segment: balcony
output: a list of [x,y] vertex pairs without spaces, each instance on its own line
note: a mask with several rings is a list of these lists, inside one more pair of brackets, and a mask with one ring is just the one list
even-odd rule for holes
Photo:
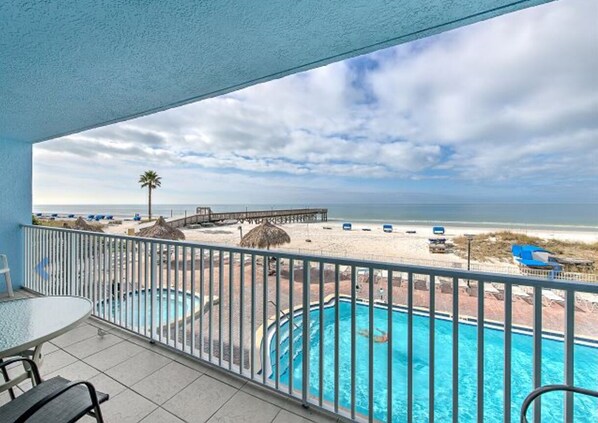
[[[72,331],[45,344],[43,349],[44,359],[41,369],[43,379],[59,375],[72,380],[90,380],[98,390],[109,394],[111,399],[101,407],[107,422],[205,422],[237,421],[258,422],[332,422],[338,419],[302,407],[240,378],[199,362],[162,345],[150,344],[147,339],[93,317]],[[31,386],[29,381],[21,383],[17,391],[17,395]],[[35,295],[22,289],[15,294],[17,298]],[[9,400],[8,391],[0,394],[0,406]],[[92,417],[86,417],[80,421],[96,422]]]
[[[586,283],[375,262],[110,235],[26,225],[23,229],[26,289],[44,295],[81,295],[95,303],[92,322],[55,342],[65,369],[87,368],[123,383],[123,392],[109,401],[105,408],[116,411],[134,397],[142,410],[173,414],[187,421],[205,421],[240,413],[252,421],[284,421],[300,416],[320,422],[323,411],[338,418],[362,421],[518,421],[524,397],[535,388],[554,382],[590,387],[596,383],[594,359],[598,350],[595,328],[598,318],[595,302],[598,285]],[[596,412],[591,399],[555,394],[534,403],[534,420],[550,415],[564,422]],[[151,390],[151,380],[163,380],[165,384],[175,380],[167,401]],[[198,377],[183,383],[164,369],[167,365]],[[108,334],[98,339],[93,326],[102,326]],[[59,370],[53,363],[49,353],[45,372]],[[212,412],[190,412],[205,406]]]

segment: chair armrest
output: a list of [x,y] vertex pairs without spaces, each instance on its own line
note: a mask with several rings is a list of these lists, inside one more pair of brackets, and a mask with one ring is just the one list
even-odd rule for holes
[[69,383],[60,389],[40,400],[31,407],[16,420],[15,423],[24,423],[44,406],[54,400],[61,395],[73,388],[80,385],[85,385],[89,393],[91,400],[91,402],[95,410],[99,411],[99,403],[96,391],[94,387],[90,382],[84,381],[74,381]]
[[4,369],[9,365],[18,362],[26,362],[30,366],[33,376],[35,384],[42,383],[39,371],[37,365],[32,359],[24,357],[17,357],[4,361],[0,361],[0,369]]
[[521,413],[521,423],[528,423],[526,416],[528,409],[534,400],[538,397],[546,393],[551,392],[558,391],[562,391],[581,394],[590,396],[598,398],[598,391],[594,391],[584,388],[577,387],[568,385],[546,385],[536,389],[529,394],[525,399],[522,406]]

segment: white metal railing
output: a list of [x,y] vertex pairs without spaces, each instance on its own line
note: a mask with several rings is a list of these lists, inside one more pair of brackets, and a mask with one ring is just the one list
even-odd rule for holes
[[[598,358],[594,343],[598,284],[551,280],[450,269],[348,259],[112,235],[36,226],[24,226],[25,288],[46,295],[78,295],[92,299],[95,316],[299,400],[306,406],[318,407],[350,419],[372,421],[516,421],[523,401],[528,392],[546,383],[594,384],[585,368],[588,356]],[[575,413],[596,413],[587,403],[570,395],[534,402],[533,420],[540,421],[541,414],[562,414],[563,421],[572,421]],[[554,364],[555,351],[564,359]],[[574,352],[584,360],[576,362]],[[562,365],[561,372],[551,371]]]

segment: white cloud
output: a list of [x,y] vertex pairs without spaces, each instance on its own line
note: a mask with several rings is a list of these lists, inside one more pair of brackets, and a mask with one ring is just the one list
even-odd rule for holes
[[[236,93],[48,142],[36,146],[36,201],[49,197],[58,168],[67,169],[76,180],[88,180],[91,169],[107,183],[100,196],[112,198],[136,185],[130,174],[148,167],[160,169],[160,173],[206,181],[213,186],[230,189],[230,185],[308,188],[311,183],[330,184],[343,191],[342,178],[369,180],[369,190],[384,192],[401,181],[449,179],[493,184],[500,180],[540,179],[565,186],[575,179],[597,182],[598,166],[598,33],[595,27],[598,3],[591,0],[568,0],[525,10],[428,39],[255,86]],[[123,177],[133,181],[111,189],[110,185]],[[193,185],[187,181],[180,181],[180,196]],[[69,189],[85,196],[84,189],[74,185]]]

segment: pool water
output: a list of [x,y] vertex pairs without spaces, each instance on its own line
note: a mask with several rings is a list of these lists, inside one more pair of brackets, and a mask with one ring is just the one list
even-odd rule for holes
[[[484,422],[502,422],[503,402],[504,333],[501,329],[485,328],[484,397]],[[435,421],[441,422],[452,421],[452,321],[437,318],[435,322]],[[459,323],[459,422],[476,422],[477,362],[477,326]],[[429,366],[429,320],[427,316],[413,315],[413,420],[419,422],[428,422]],[[393,421],[400,422],[407,421],[406,409],[407,387],[407,313],[396,309],[393,313],[393,330],[392,369]],[[532,389],[532,336],[521,333],[512,333],[512,420],[519,421],[521,403]],[[339,303],[339,406],[350,409],[351,381],[351,303],[342,299]],[[294,319],[292,368],[289,367],[289,322],[281,323],[280,354],[280,382],[287,385],[291,376],[295,389],[302,387],[302,318],[299,313]],[[325,401],[334,402],[335,318],[334,305],[324,308],[324,337],[323,396]],[[387,418],[387,370],[388,344],[374,344],[374,417],[382,421]],[[369,343],[367,338],[356,334],[355,400],[356,412],[368,415],[368,365]],[[574,350],[575,369],[574,382],[577,386],[593,389],[598,389],[598,348],[576,344]],[[542,342],[542,384],[563,383],[564,365],[564,345],[562,341],[544,338]],[[320,312],[316,309],[310,312],[310,394],[317,396],[319,388],[319,374]],[[550,393],[542,397],[542,422],[563,422],[563,393]],[[598,399],[575,396],[575,422],[598,422]],[[356,307],[356,331],[369,328],[368,306],[358,303]],[[386,331],[388,313],[386,308],[374,307],[374,327]],[[276,336],[270,343],[271,379],[276,378]]]
[[[123,318],[127,323],[134,327],[138,326],[138,321],[140,327],[151,327],[151,319],[152,297],[150,289],[138,291],[130,292],[128,296],[124,294],[121,303],[121,298],[117,297],[114,301],[107,301],[106,319],[119,320],[122,306]],[[184,310],[187,316],[191,315],[193,294],[180,291],[162,289],[157,289],[153,303],[154,321],[155,327],[166,324],[168,316],[170,323],[174,323],[175,319],[180,320],[183,316]],[[199,296],[195,294],[195,313],[201,308],[201,300]],[[104,302],[97,304],[97,314],[102,317],[104,312]]]

